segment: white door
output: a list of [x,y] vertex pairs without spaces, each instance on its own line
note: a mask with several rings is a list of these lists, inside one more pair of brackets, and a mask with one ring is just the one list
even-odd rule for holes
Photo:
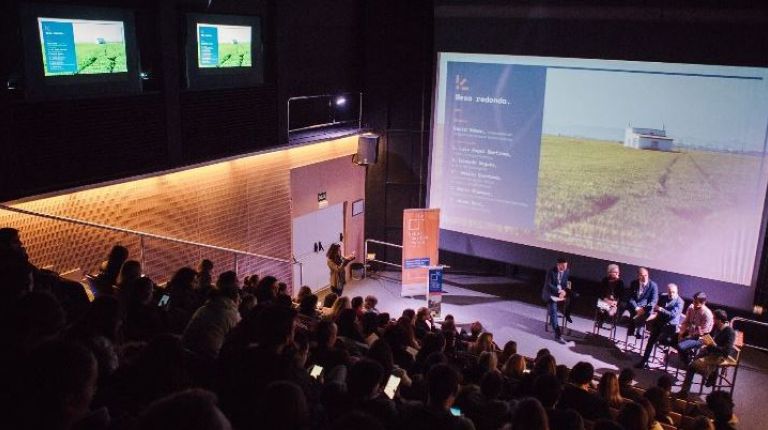
[[294,291],[305,284],[314,292],[329,285],[329,270],[327,266],[325,254],[332,243],[340,242],[343,231],[344,204],[340,203],[293,219],[293,256],[302,264],[294,264],[293,276],[294,282]]

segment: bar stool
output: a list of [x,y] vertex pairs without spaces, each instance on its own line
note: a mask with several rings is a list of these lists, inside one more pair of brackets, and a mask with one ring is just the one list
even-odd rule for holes
[[599,335],[601,330],[607,330],[610,334],[609,339],[614,340],[615,342],[616,336],[617,323],[619,316],[617,312],[612,316],[609,315],[604,321],[603,319],[603,324],[598,324],[598,318],[602,310],[598,303],[598,305],[595,310],[595,314],[593,322],[593,328],[592,333],[595,335]]

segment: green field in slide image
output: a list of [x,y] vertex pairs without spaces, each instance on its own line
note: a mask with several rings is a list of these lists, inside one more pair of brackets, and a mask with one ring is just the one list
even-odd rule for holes
[[732,215],[750,211],[754,201],[754,193],[741,191],[754,189],[762,158],[757,156],[682,149],[668,152],[625,148],[621,142],[546,135],[542,139],[536,214],[537,231],[543,232],[538,239],[612,253],[624,254],[634,243],[640,247],[651,244],[659,248],[685,245],[684,241],[694,238],[702,242],[701,232],[720,231]]
[[[126,48],[124,43],[77,43],[75,46],[75,55],[77,62],[77,72],[73,74],[105,74],[127,72]],[[72,73],[66,72],[48,72],[45,57],[43,55],[44,67],[46,71],[46,76],[65,75],[72,75]]]
[[236,44],[228,43],[219,43],[218,47],[219,63],[219,67],[251,67],[251,43],[240,43]]

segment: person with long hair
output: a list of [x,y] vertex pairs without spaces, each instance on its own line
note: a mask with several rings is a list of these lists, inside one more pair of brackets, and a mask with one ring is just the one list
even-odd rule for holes
[[598,391],[601,397],[607,401],[610,407],[620,409],[623,403],[623,399],[620,393],[618,378],[616,374],[612,372],[605,372],[601,378],[598,387]]
[[341,253],[341,247],[339,243],[334,243],[329,248],[326,255],[327,259],[327,264],[330,270],[330,283],[331,291],[341,296],[346,282],[346,266],[356,258],[354,254],[347,256],[343,256]]

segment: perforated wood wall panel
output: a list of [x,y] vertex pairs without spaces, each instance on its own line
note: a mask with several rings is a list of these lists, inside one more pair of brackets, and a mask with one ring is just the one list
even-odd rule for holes
[[[218,246],[231,248],[288,260],[291,256],[290,169],[353,154],[356,150],[357,136],[348,138],[246,157],[182,171],[29,201],[11,203],[15,207]],[[132,259],[141,259],[141,241],[135,236],[96,229],[0,210],[0,226],[10,226],[19,229],[32,260],[36,265],[64,272],[74,270],[93,271],[106,256],[112,245],[119,243],[130,249]],[[154,239],[145,239],[143,246],[144,271],[157,282],[167,280],[179,267],[195,265],[202,257],[214,260],[216,273],[234,268],[233,254]],[[237,260],[239,274],[271,274],[291,284],[291,264],[251,257]]]

